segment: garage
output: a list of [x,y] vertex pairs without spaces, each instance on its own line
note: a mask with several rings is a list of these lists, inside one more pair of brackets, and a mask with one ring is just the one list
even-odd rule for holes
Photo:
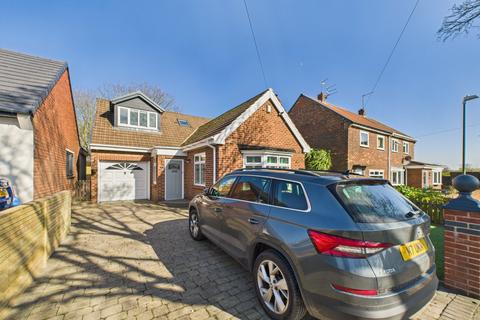
[[99,201],[137,200],[150,198],[149,181],[150,174],[149,173],[149,162],[113,162],[101,161],[99,164],[99,179],[98,183],[99,187]]

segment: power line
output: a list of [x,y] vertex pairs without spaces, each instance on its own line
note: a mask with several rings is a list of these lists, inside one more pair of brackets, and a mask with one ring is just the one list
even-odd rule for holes
[[[449,132],[457,131],[463,129],[459,127],[455,128],[452,128],[443,130],[435,131],[424,134],[417,136],[415,136],[415,138],[419,138],[424,137],[441,134]],[[472,127],[480,126],[480,123],[476,124],[468,125],[467,127],[471,128]]]
[[266,87],[268,87],[263,65],[259,50],[254,31],[252,22],[250,16],[246,0],[243,0],[247,17],[248,19],[251,32],[256,51],[257,57],[261,71],[263,78],[265,86]]
[[386,61],[378,76],[372,89],[372,90],[369,91],[373,93],[369,96],[371,96],[374,94],[377,87],[389,63],[401,39],[413,15],[420,1],[421,0],[417,0],[413,8],[408,17],[406,22],[401,31]]

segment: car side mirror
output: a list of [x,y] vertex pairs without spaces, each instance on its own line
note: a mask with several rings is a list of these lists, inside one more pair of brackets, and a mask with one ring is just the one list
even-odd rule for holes
[[203,193],[203,194],[208,196],[210,193],[210,188],[204,188]]

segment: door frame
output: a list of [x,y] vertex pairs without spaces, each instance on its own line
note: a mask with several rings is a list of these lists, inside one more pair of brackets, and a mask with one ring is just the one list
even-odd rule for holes
[[[118,163],[122,162],[135,163],[146,163],[146,176],[147,192],[147,196],[146,200],[150,200],[151,198],[151,186],[150,188],[151,178],[150,169],[151,161],[139,161],[119,160],[98,160],[97,163],[97,203],[98,203],[102,202],[101,197],[101,188],[102,184],[100,183],[102,182],[101,177],[101,163]],[[105,200],[104,202],[113,201],[111,200]],[[129,201],[134,201],[137,199],[132,199],[134,200],[126,200]],[[125,201],[123,200],[112,200],[115,201]]]
[[164,162],[164,200],[167,201],[170,199],[167,199],[167,167],[168,163],[172,160],[179,161],[181,161],[181,171],[182,175],[181,180],[181,199],[184,199],[184,159],[172,158],[168,159],[165,159]]

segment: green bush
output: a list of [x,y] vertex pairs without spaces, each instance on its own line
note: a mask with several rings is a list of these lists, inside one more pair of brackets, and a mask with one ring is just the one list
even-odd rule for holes
[[332,166],[331,154],[330,151],[322,149],[311,149],[311,151],[305,155],[305,166],[307,170],[329,170]]
[[414,203],[418,204],[423,203],[436,204],[443,205],[448,201],[447,197],[439,191],[429,188],[430,189],[425,189],[408,186],[397,186],[397,190]]
[[397,186],[397,190],[405,196],[427,214],[429,215],[433,224],[443,224],[443,206],[449,199],[441,192],[437,190],[431,189],[424,189],[407,186]]

